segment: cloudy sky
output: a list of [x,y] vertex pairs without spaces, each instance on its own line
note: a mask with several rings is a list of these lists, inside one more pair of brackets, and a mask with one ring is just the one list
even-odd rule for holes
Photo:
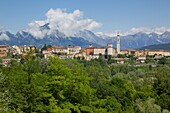
[[[23,30],[27,30],[33,34],[33,35],[41,37],[46,34],[54,32],[57,29],[61,30],[64,33],[68,35],[72,35],[79,30],[88,29],[94,32],[105,33],[110,35],[114,35],[118,31],[124,34],[139,32],[144,32],[148,33],[151,32],[155,32],[160,33],[170,29],[170,13],[169,15],[170,9],[170,0],[26,0],[0,0],[0,28],[4,28],[9,31],[13,33]],[[48,23],[51,30],[40,30],[40,26]]]

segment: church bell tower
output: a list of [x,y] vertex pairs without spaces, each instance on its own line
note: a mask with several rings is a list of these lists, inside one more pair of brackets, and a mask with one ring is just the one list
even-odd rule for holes
[[117,37],[117,52],[119,55],[120,51],[120,36],[118,32]]

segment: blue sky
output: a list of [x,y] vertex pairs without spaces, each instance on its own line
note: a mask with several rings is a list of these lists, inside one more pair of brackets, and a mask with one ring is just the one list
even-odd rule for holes
[[9,31],[14,33],[21,30],[26,29],[30,26],[27,25],[31,22],[38,20],[44,20],[48,18],[44,15],[49,11],[50,8],[56,9],[58,8],[62,9],[66,8],[67,9],[66,13],[71,13],[77,9],[78,9],[83,12],[84,16],[83,18],[89,18],[94,20],[97,22],[102,24],[101,28],[93,29],[94,32],[111,32],[117,30],[123,31],[127,31],[133,27],[137,28],[142,27],[165,27],[169,28],[170,26],[170,0],[1,0],[0,3],[0,26],[4,26],[6,30],[10,30]]

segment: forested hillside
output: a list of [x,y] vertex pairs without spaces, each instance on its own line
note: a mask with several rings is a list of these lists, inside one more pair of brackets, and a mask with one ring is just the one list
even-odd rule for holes
[[170,50],[170,43],[166,43],[168,44],[161,44],[155,45],[145,46],[139,49],[143,50],[147,49],[152,50]]
[[116,64],[110,65],[105,61],[100,58],[96,60],[88,61],[71,59],[61,60],[57,58],[50,58],[49,60],[37,58],[26,58],[21,60],[21,63],[13,61],[7,67],[3,66],[0,67],[0,113],[169,113],[170,107],[170,67],[165,64],[157,67],[147,66],[143,66],[137,67],[132,65],[124,64],[120,65]]

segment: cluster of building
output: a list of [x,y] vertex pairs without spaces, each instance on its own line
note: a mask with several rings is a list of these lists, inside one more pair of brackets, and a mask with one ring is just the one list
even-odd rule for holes
[[65,47],[61,46],[55,46],[51,47],[46,50],[42,51],[42,54],[43,52],[45,58],[49,57],[47,56],[52,56],[57,54],[61,59],[70,58],[78,58],[76,57],[82,58],[86,60],[89,60],[99,58],[100,55],[105,56],[118,56],[116,55],[120,53],[120,38],[118,34],[117,41],[117,49],[113,48],[113,47],[112,43],[110,43],[106,46],[108,47],[94,47],[91,45],[90,45],[86,48],[82,48],[79,46],[69,46]]
[[4,57],[8,55],[8,54],[19,55],[25,55],[31,52],[34,53],[36,49],[36,47],[34,46],[25,46],[27,45],[23,46],[19,46],[13,45],[15,46],[9,46],[5,44],[1,45],[0,46],[0,57]]
[[139,62],[145,62],[146,58],[146,56],[153,56],[159,58],[163,57],[164,56],[170,56],[170,50],[135,50],[128,49],[120,50],[120,37],[121,36],[117,35],[117,45],[116,43],[117,48],[113,48],[113,47],[112,43],[108,43],[106,47],[95,47],[91,45],[90,45],[86,48],[82,48],[79,46],[69,46],[65,47],[59,46],[54,46],[43,51],[44,57],[47,58],[48,56],[52,56],[57,54],[61,59],[70,58],[78,58],[76,57],[82,58],[86,60],[96,59],[99,58],[100,55],[104,56],[104,58],[110,58],[107,56],[110,56],[119,63],[124,63],[126,59],[127,60],[129,59],[125,58],[117,58],[118,53],[119,54],[128,56],[129,55],[135,56]]
[[[7,57],[9,58],[4,58],[11,55],[28,55],[26,54],[31,53],[35,54],[36,47],[34,46],[9,46],[5,44],[1,44],[0,47],[0,58],[2,58],[1,61],[2,59],[2,64],[6,66],[7,65],[8,65],[11,60],[11,58]],[[14,59],[13,60],[19,61],[22,59]]]
[[[71,58],[78,58],[88,60],[95,59],[99,58],[100,55],[104,56],[104,58],[108,58],[108,55],[119,63],[124,63],[125,60],[127,60],[127,58],[116,58],[118,54],[127,55],[132,55],[136,57],[137,57],[140,62],[145,62],[146,58],[146,56],[154,56],[159,57],[166,56],[170,56],[170,51],[160,50],[132,50],[130,49],[120,50],[120,37],[121,36],[117,35],[117,48],[113,48],[113,47],[112,43],[108,43],[106,47],[95,47],[91,45],[90,45],[86,48],[81,48],[81,46],[69,46],[65,47],[61,46],[53,46],[46,49],[48,50],[43,50],[42,53],[46,59],[47,58],[50,56],[54,56],[57,55],[58,57],[62,59]],[[34,54],[35,54],[36,47],[34,46],[16,46],[0,45],[0,57],[3,57],[8,55],[8,53],[15,55],[25,55],[31,52]]]

